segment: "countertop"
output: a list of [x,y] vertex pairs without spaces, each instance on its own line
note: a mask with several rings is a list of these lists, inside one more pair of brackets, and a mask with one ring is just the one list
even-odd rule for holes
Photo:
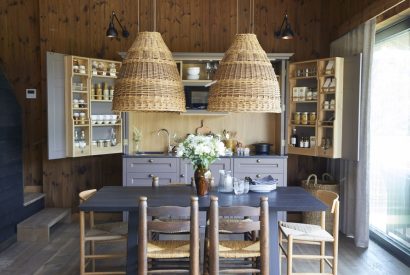
[[[180,158],[174,154],[152,154],[146,153],[148,154],[123,154],[123,158],[172,158]],[[286,155],[278,155],[274,154],[266,155],[256,155],[252,154],[248,156],[240,156],[236,155],[230,156],[222,156],[219,158],[278,158],[285,159],[289,157]]]

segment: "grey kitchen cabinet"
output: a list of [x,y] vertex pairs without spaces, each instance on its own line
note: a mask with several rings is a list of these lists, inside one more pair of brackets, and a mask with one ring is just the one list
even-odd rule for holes
[[123,177],[124,185],[129,186],[151,186],[152,181],[152,177],[157,176],[159,179],[160,184],[168,184],[172,182],[178,182],[179,180],[178,174],[179,168],[179,159],[172,157],[167,158],[167,157],[160,158],[156,157],[151,158],[145,157],[141,158],[135,157],[127,157],[123,159]]
[[[210,169],[211,173],[214,178],[215,184],[218,184],[219,180],[219,170],[232,170],[232,163],[231,158],[222,158],[210,165]],[[194,170],[193,166],[189,160],[185,160],[181,159],[180,162],[180,168],[179,181],[188,184],[191,182],[191,179],[194,175]]]

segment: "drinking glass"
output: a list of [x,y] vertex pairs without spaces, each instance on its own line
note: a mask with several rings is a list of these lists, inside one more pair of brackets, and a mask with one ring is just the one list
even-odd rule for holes
[[249,191],[249,180],[245,180],[247,179],[243,180],[244,182],[244,194],[247,194]]
[[234,183],[234,191],[235,195],[240,195],[244,193],[244,180],[239,180],[236,178],[233,179]]

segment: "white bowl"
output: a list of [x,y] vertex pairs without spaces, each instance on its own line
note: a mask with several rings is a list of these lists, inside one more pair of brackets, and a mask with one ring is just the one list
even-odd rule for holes
[[200,76],[198,75],[187,75],[187,79],[190,80],[198,80]]
[[190,67],[188,68],[187,69],[187,74],[190,75],[199,75],[200,71],[200,67]]
[[112,120],[110,120],[111,125],[112,124],[116,124],[116,119]]
[[115,115],[110,115],[110,119],[112,120],[116,120],[117,119],[117,115],[113,114]]

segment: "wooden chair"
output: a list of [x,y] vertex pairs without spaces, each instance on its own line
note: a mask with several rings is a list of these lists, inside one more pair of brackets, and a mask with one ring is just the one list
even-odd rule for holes
[[[260,202],[260,207],[234,206],[236,207],[218,207],[218,197],[212,196],[210,205],[209,224],[206,232],[204,257],[204,274],[217,275],[221,273],[229,273],[233,274],[248,273],[252,273],[269,274],[269,228],[268,201],[268,197],[261,197]],[[259,239],[253,233],[253,240],[220,240],[220,234],[238,234],[243,234],[247,232],[259,232]],[[220,217],[249,217],[245,219],[221,219]],[[224,260],[220,264],[220,259]]]
[[[95,223],[94,212],[90,211],[89,214],[89,228],[85,229],[85,212],[80,210],[80,274],[125,274],[125,271],[113,271],[95,272],[95,261],[105,259],[125,257],[126,253],[125,251],[118,253],[96,254],[95,248],[97,243],[110,242],[126,242],[128,226],[126,222]],[[80,203],[81,203],[92,197],[97,191],[96,189],[79,192]],[[92,267],[90,272],[86,271],[87,266],[91,261]],[[86,247],[88,242],[90,249],[89,254],[86,254]]]
[[[292,271],[293,259],[320,260],[320,273],[314,273],[310,272],[309,274],[337,274],[338,252],[339,210],[339,196],[334,192],[322,190],[317,190],[317,197],[329,207],[331,208],[331,212],[334,216],[333,230],[332,235],[325,230],[325,211],[321,211],[321,225],[316,225],[299,223],[279,222],[279,254],[281,260],[282,252],[287,259],[287,274],[308,274],[306,273],[293,273]],[[295,243],[316,245],[320,245],[320,255],[295,255],[293,252],[293,248]],[[333,244],[333,256],[329,255],[325,255],[325,247],[327,241]],[[333,273],[325,273],[325,262],[331,267]],[[288,244],[286,249],[284,245],[285,240]]]
[[[191,207],[168,206],[154,207],[147,207],[147,197],[141,197],[139,203],[139,217],[138,240],[138,274],[141,275],[157,273],[167,274],[182,273],[188,273],[192,275],[197,275],[200,273],[199,268],[199,232],[198,209],[198,197],[191,197]],[[151,232],[171,233],[186,232],[190,230],[189,240],[147,240]],[[148,220],[148,216],[163,217],[163,216],[182,217],[189,217],[189,220],[179,219],[160,219]],[[186,263],[189,258],[189,263],[186,268],[183,268],[183,261]],[[154,260],[155,268],[149,265],[150,260]],[[182,261],[169,261],[177,259]]]

